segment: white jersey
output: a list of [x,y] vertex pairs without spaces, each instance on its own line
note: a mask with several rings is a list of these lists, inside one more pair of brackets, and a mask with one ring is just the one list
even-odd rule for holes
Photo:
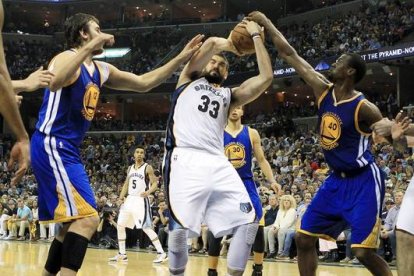
[[217,88],[211,85],[204,77],[178,87],[172,97],[172,105],[168,121],[166,145],[167,150],[171,150],[176,147],[183,148],[187,148],[200,150],[214,154],[218,154],[223,155],[224,149],[223,133],[226,126],[231,98],[231,88]]
[[129,178],[128,195],[137,196],[138,196],[143,192],[144,192],[149,189],[148,188],[148,182],[146,175],[146,169],[148,165],[147,163],[143,163],[139,168],[134,167],[136,166],[135,164],[130,167],[127,177]]

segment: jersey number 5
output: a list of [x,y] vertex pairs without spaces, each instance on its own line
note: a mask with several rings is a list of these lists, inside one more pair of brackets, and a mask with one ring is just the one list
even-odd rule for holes
[[135,189],[136,187],[136,180],[135,178],[132,182],[132,188]]
[[[211,101],[209,97],[205,95],[201,96],[201,98],[203,102],[198,106],[198,110],[202,112],[206,112],[209,111],[209,114],[212,118],[216,119],[218,116],[219,109],[220,107],[220,103],[216,101]],[[209,107],[211,104],[212,108],[209,110]]]

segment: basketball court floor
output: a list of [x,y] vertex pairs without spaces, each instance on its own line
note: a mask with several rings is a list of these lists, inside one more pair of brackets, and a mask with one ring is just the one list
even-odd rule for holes
[[[79,276],[121,276],[129,275],[156,276],[169,276],[167,263],[154,265],[152,261],[155,257],[154,253],[134,252],[128,252],[128,264],[117,263],[113,264],[108,263],[107,259],[117,253],[116,250],[88,249],[82,269],[78,273]],[[9,276],[14,275],[18,276],[29,275],[33,276],[40,275],[45,262],[50,244],[46,243],[35,243],[11,241],[0,241],[0,275]],[[354,276],[366,276],[371,275],[367,270],[361,267],[332,265],[320,265],[318,271],[319,276],[349,275]],[[296,263],[290,262],[281,262],[269,261],[264,263],[264,276],[270,275],[291,276],[299,275]],[[198,256],[190,256],[186,272],[186,275],[195,276],[202,276],[207,274],[207,257],[202,255]],[[225,275],[225,259],[220,259],[219,275]],[[244,275],[250,276],[252,263],[250,260],[247,269]],[[398,275],[394,269],[393,274]]]

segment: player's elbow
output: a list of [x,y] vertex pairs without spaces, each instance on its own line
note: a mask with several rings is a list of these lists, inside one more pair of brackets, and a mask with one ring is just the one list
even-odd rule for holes
[[261,83],[263,84],[263,88],[265,89],[269,87],[271,84],[273,80],[273,74],[270,69],[270,72],[266,72],[268,71],[262,73],[261,75],[260,73]]
[[279,52],[279,57],[282,57],[280,58],[285,59],[289,57],[293,57],[293,56],[297,55],[297,53],[295,49],[289,45],[290,46],[282,47],[281,48]]

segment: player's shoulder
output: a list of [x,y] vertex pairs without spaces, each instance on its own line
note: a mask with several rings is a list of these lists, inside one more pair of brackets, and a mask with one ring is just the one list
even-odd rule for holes
[[256,129],[249,126],[246,126],[248,129],[249,134],[252,140],[259,139],[260,141],[260,135],[258,131]]
[[52,70],[56,63],[60,63],[73,58],[73,57],[76,53],[76,51],[72,50],[67,50],[62,52],[61,52],[57,54],[53,57],[49,63],[48,68]]

